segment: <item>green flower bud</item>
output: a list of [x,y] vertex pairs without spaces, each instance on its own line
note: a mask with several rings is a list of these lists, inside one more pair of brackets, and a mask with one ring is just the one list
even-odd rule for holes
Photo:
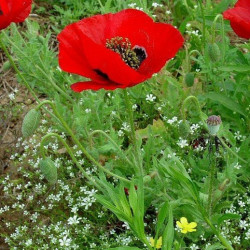
[[188,87],[192,87],[194,83],[194,74],[189,72],[189,74],[188,72],[185,76],[185,83]]
[[208,128],[210,135],[215,136],[219,130],[221,122],[222,122],[220,116],[217,116],[213,115],[209,117],[208,116],[207,122]]
[[39,162],[39,166],[42,173],[50,184],[55,184],[57,180],[57,169],[54,163],[51,159],[47,157]]
[[219,46],[215,43],[211,44],[209,44],[208,47],[208,53],[209,57],[212,62],[216,62],[220,60],[221,56],[221,54]]
[[36,109],[31,109],[26,115],[24,118],[22,126],[22,133],[25,138],[31,136],[35,131],[39,125],[40,119],[41,119],[41,115],[40,111],[34,110]]
[[149,175],[147,175],[143,177],[143,181],[145,183],[143,184],[148,183],[151,181],[151,176]]
[[10,61],[8,61],[4,62],[4,64],[2,66],[2,71],[4,72],[8,71],[11,67]]

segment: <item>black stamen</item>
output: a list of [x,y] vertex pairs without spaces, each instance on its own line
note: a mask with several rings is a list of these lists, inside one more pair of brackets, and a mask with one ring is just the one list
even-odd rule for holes
[[141,47],[137,46],[136,45],[133,49],[133,50],[136,54],[136,55],[140,62],[140,65],[147,57],[147,55],[145,49]]
[[132,49],[131,47],[131,43],[128,38],[118,37],[114,37],[110,39],[107,39],[106,44],[106,48],[107,48],[117,53],[121,56],[121,58],[127,65],[136,70],[140,67],[141,63],[147,58],[147,54],[145,49],[144,48],[137,45]]
[[100,76],[106,79],[107,80],[109,80],[109,78],[107,74],[98,69],[94,69],[95,72]]

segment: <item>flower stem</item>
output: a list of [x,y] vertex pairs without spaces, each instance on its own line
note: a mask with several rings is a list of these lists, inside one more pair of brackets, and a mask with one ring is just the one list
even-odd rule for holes
[[212,212],[212,204],[213,196],[214,180],[216,169],[216,158],[214,159],[212,159],[213,156],[216,157],[214,153],[214,147],[212,139],[214,139],[215,138],[210,136],[210,143],[211,151],[209,151],[210,174],[209,181],[209,185],[208,202],[208,208],[207,206],[208,215],[211,216]]
[[128,93],[126,89],[124,89],[124,96],[127,112],[128,114],[131,131],[131,137],[134,147],[136,160],[138,165],[139,165],[138,167],[140,176],[143,176],[143,170],[141,161],[140,156],[140,154],[138,146],[136,137],[134,124],[133,113],[131,103],[129,98]]
[[55,115],[59,119],[61,123],[73,140],[83,153],[89,161],[90,161],[100,169],[106,173],[127,183],[131,183],[130,182],[129,180],[125,178],[115,174],[110,171],[104,167],[92,157],[82,145],[73,132],[69,127],[65,120],[62,117],[57,110],[55,106],[51,101],[47,100],[38,105],[35,110],[39,110],[44,104],[49,104],[53,110]]
[[28,83],[19,70],[16,65],[13,59],[8,50],[4,44],[2,40],[2,33],[0,36],[0,46],[3,50],[9,60],[10,63],[13,68],[21,79],[25,85],[26,87],[30,92],[38,103],[40,103],[40,101],[33,90],[31,88]]
[[45,155],[44,146],[45,142],[51,137],[56,137],[65,147],[67,151],[71,157],[73,161],[82,173],[86,179],[92,183],[92,185],[93,185],[100,190],[101,190],[101,188],[95,181],[95,180],[90,177],[85,171],[82,167],[80,163],[78,162],[71,149],[64,139],[62,137],[55,133],[50,133],[46,135],[42,138],[42,140],[40,144],[40,150],[42,154],[42,155],[45,159]]
[[200,8],[202,16],[203,23],[202,28],[203,26],[203,30],[202,34],[203,32],[202,36],[203,48],[205,51],[206,41],[206,24],[204,11],[203,6],[202,0],[198,0],[198,1]]

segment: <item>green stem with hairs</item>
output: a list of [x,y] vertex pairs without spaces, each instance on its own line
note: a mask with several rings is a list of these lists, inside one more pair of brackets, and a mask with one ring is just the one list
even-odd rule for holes
[[221,137],[217,135],[217,136],[222,144],[227,150],[229,152],[232,154],[244,163],[248,164],[246,163],[249,163],[242,158],[236,153],[228,147],[228,146]]
[[204,11],[203,6],[202,0],[198,0],[198,4],[199,4],[202,16],[203,23],[202,27],[203,29],[202,36],[203,48],[205,51],[206,41],[206,23]]
[[137,142],[135,130],[134,123],[132,107],[128,94],[127,89],[125,89],[123,90],[125,102],[128,116],[131,130],[131,138],[134,146],[136,162],[139,165],[138,168],[140,176],[143,176],[143,169],[139,150]]
[[65,120],[62,117],[57,110],[55,106],[51,101],[47,100],[38,105],[35,110],[39,110],[43,105],[48,104],[50,105],[53,110],[53,111],[56,116],[60,121],[63,126],[66,130],[68,134],[72,137],[73,140],[86,157],[86,158],[100,169],[104,171],[104,172],[108,174],[125,182],[130,184],[130,182],[129,180],[125,178],[115,174],[110,171],[104,167],[90,155],[87,151],[82,145],[73,132],[69,127]]
[[94,179],[89,176],[82,167],[80,163],[78,162],[71,149],[64,139],[62,137],[55,133],[50,133],[46,135],[42,138],[40,145],[40,151],[44,159],[46,157],[45,150],[45,149],[44,145],[47,140],[52,137],[56,137],[65,147],[66,149],[73,161],[82,173],[87,180],[93,184],[91,185],[93,185],[100,190],[101,190],[101,187],[96,183]]
[[213,22],[212,29],[213,32],[212,35],[213,42],[215,42],[215,27],[218,19],[220,18],[221,20],[221,27],[222,43],[222,61],[224,65],[225,56],[225,52],[226,48],[225,50],[226,45],[225,38],[225,34],[224,19],[222,15],[223,14],[218,14],[215,18]]
[[0,36],[0,45],[7,57],[8,58],[11,65],[23,82],[26,87],[33,96],[38,103],[40,103],[40,101],[33,90],[32,90],[30,86],[17,67],[13,59],[8,50],[2,41],[2,33]]
[[[41,102],[34,91],[32,89],[29,84],[23,76],[22,74],[17,67],[11,55],[6,47],[2,41],[2,36],[3,33],[6,37],[6,35],[2,30],[2,34],[1,35],[0,33],[0,46],[3,50],[9,60],[10,63],[13,68],[17,74],[23,82],[25,86],[29,91],[35,99],[38,104],[42,103]],[[43,109],[53,117],[57,119],[54,115],[54,114],[49,111],[49,110],[44,107]]]
[[[208,214],[210,217],[212,213],[212,209],[213,203],[212,205],[213,197],[214,182],[216,170],[216,156],[215,157],[214,154],[214,147],[212,139],[216,139],[215,138],[210,136],[210,141],[212,149],[211,152],[209,150],[209,163],[210,169],[209,186],[208,201],[207,208]],[[213,158],[213,155],[215,158],[215,159],[211,159]]]
[[182,113],[182,117],[185,122],[186,118],[186,113],[185,109],[187,105],[188,102],[192,102],[195,103],[196,108],[198,112],[200,120],[201,120],[205,128],[207,129],[207,125],[202,116],[202,113],[200,105],[198,99],[194,96],[188,96],[183,102],[181,109]]

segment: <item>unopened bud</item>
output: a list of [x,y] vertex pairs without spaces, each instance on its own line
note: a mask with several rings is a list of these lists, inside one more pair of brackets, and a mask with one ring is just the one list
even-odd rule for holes
[[54,163],[51,159],[47,157],[48,158],[43,159],[39,162],[39,166],[42,173],[50,184],[55,184],[57,180],[57,169]]
[[221,122],[222,122],[220,116],[217,116],[213,115],[209,117],[208,116],[207,122],[208,128],[210,135],[215,136],[219,130]]
[[35,131],[39,125],[40,119],[41,119],[41,115],[40,111],[39,111],[35,109],[31,109],[26,115],[24,118],[22,125],[22,133],[25,138],[31,136]]
[[185,83],[188,87],[192,87],[194,83],[194,74],[189,72],[189,74],[188,72],[185,76]]
[[221,56],[221,54],[219,46],[215,43],[211,44],[209,44],[208,47],[208,53],[209,57],[212,62],[216,62],[220,60]]

